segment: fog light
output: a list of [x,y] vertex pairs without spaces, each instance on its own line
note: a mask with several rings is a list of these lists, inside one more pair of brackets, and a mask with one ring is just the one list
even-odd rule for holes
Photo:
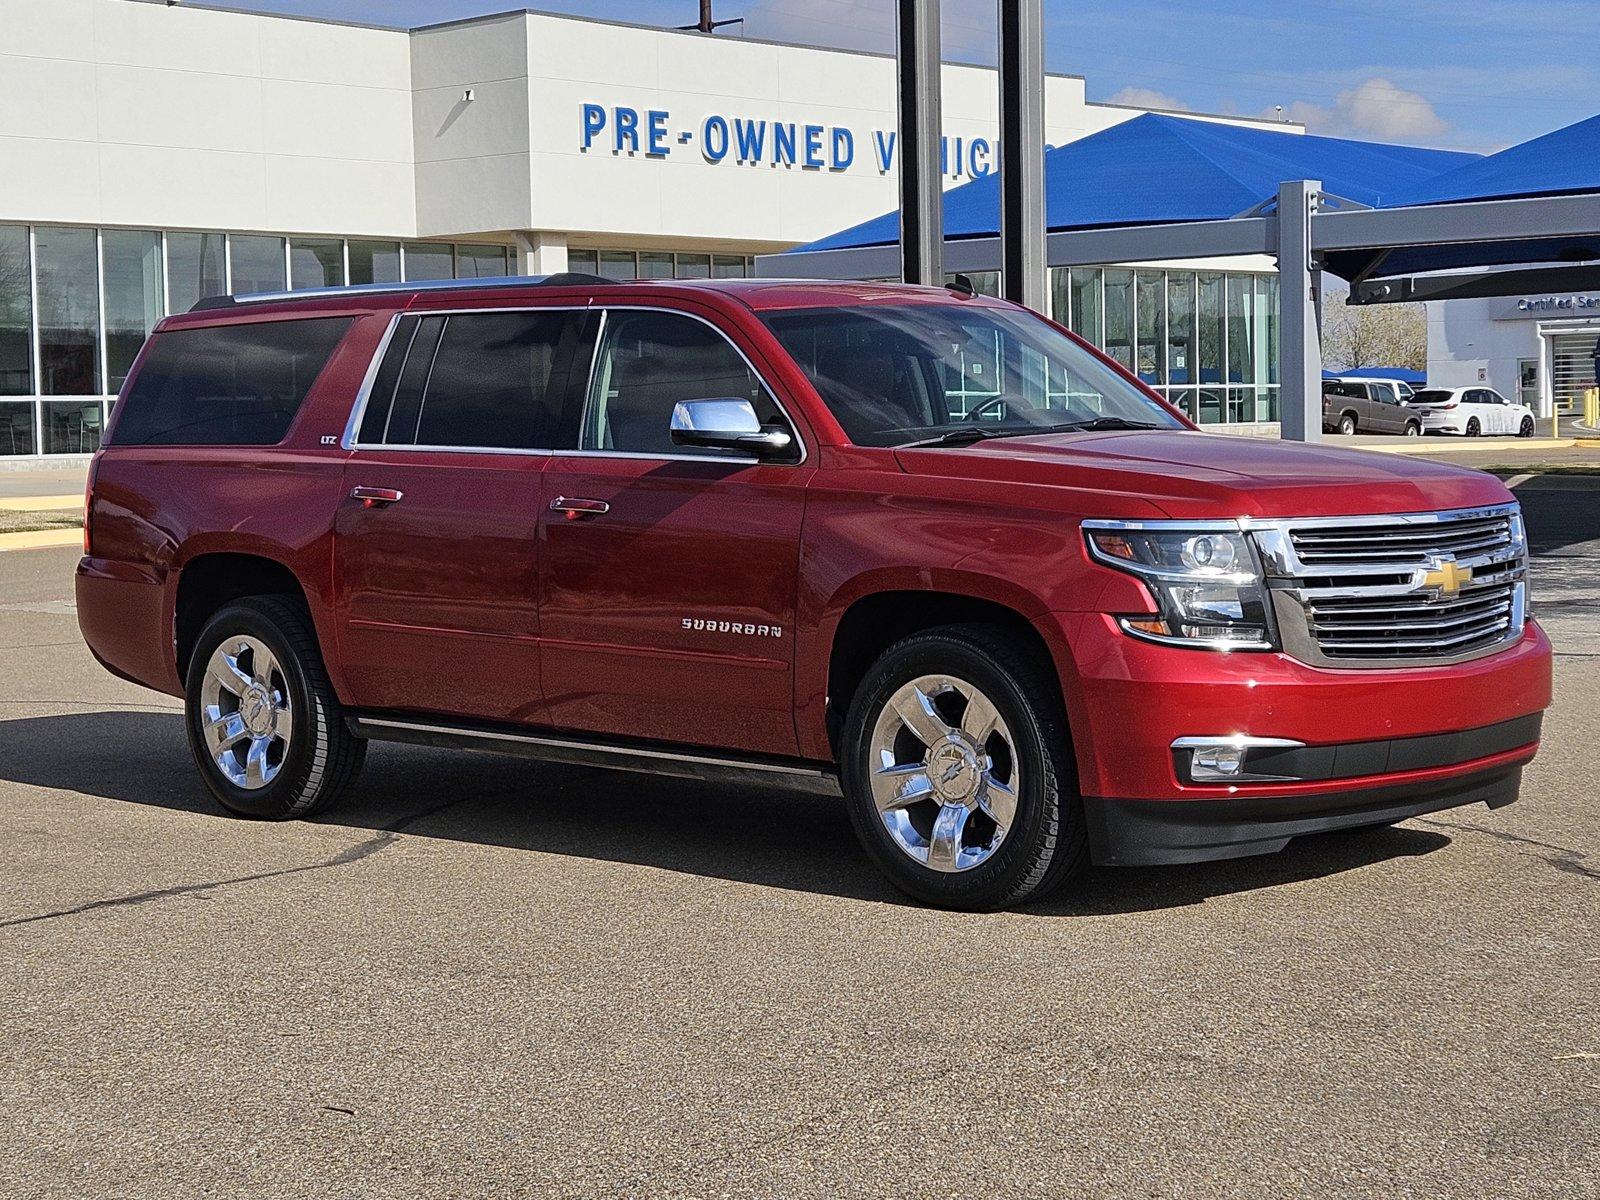
[[1265,751],[1303,749],[1304,743],[1286,739],[1240,735],[1229,735],[1179,738],[1171,743],[1179,778],[1197,784],[1290,781],[1296,776],[1270,770],[1251,769],[1248,759],[1253,750]]
[[1192,753],[1191,766],[1191,776],[1196,780],[1231,780],[1243,775],[1247,748],[1239,745],[1213,745],[1196,748]]

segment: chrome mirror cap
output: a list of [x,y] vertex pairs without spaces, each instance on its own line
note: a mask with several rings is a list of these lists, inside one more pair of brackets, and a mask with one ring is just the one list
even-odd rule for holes
[[763,426],[752,404],[743,398],[713,398],[678,402],[674,407],[670,421],[670,433],[673,444],[727,449],[759,455],[782,454],[794,444],[791,435],[779,426]]

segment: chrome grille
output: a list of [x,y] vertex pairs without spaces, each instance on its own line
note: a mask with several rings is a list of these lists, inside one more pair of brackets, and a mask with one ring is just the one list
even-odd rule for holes
[[1262,523],[1251,527],[1263,557],[1286,650],[1310,663],[1333,666],[1384,666],[1415,662],[1453,662],[1491,652],[1520,636],[1526,619],[1526,543],[1520,512],[1515,504],[1491,508],[1364,518],[1336,518]]
[[1308,565],[1337,562],[1396,563],[1425,563],[1430,555],[1453,554],[1457,559],[1492,553],[1511,547],[1513,539],[1509,514],[1441,523],[1435,526],[1406,528],[1339,525],[1289,530],[1299,562]]

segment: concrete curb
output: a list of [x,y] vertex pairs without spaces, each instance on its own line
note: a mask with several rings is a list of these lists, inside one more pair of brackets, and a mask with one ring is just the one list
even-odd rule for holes
[[83,541],[82,528],[66,527],[44,530],[0,533],[0,552],[37,549],[79,547]]
[[[1440,444],[1425,442],[1418,444],[1419,439],[1411,439],[1407,442],[1398,441],[1392,445],[1363,445],[1353,448],[1385,453],[1426,455],[1431,454],[1450,454],[1466,452],[1489,452],[1499,450],[1565,449],[1585,444],[1570,438],[1484,439],[1454,438]],[[1326,441],[1322,444],[1338,444]]]
[[0,498],[0,510],[27,512],[59,511],[79,508],[84,504],[83,495],[76,493],[61,495],[14,497]]

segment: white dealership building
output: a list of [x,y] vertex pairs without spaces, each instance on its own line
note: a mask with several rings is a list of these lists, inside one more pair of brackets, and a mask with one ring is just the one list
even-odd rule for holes
[[[893,208],[897,199],[894,60],[887,57],[518,11],[407,31],[133,0],[0,0],[0,458],[81,454],[96,446],[113,397],[153,322],[210,294],[397,280],[574,270],[619,277],[743,275],[754,255],[793,247]],[[943,77],[946,182],[951,186],[996,170],[997,84],[993,70],[950,64]],[[1053,74],[1046,80],[1046,136],[1058,145],[1136,116],[1141,110],[1087,102],[1083,78]],[[1234,336],[1253,359],[1267,356],[1271,259],[1211,264],[1228,278],[1217,294],[1242,297]],[[1125,291],[1125,322],[1164,329],[1168,279],[1159,270],[1107,285],[1112,316]],[[1171,289],[1193,295],[1193,263]]]

